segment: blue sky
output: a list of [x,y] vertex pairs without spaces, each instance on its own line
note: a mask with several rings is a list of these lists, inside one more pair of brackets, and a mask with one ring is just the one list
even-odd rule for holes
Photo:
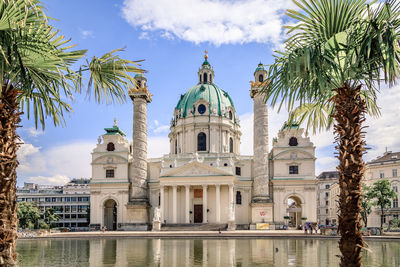
[[[284,38],[281,26],[289,22],[284,15],[284,9],[293,8],[291,1],[254,0],[240,1],[181,0],[171,1],[160,0],[146,1],[133,0],[119,1],[75,1],[47,0],[43,1],[49,16],[58,20],[51,22],[65,36],[72,39],[71,43],[77,44],[77,49],[88,49],[88,56],[100,56],[107,52],[117,48],[125,47],[125,51],[121,53],[121,57],[133,60],[145,59],[141,66],[148,71],[146,75],[150,92],[153,94],[153,101],[148,107],[149,139],[149,156],[156,157],[168,152],[168,127],[175,106],[181,94],[197,83],[197,71],[203,60],[205,48],[209,53],[209,61],[215,70],[215,83],[231,95],[240,118],[243,132],[241,148],[243,154],[252,154],[252,102],[249,96],[249,81],[253,79],[253,72],[260,61],[266,64],[272,63],[272,53],[275,48],[279,49]],[[54,127],[49,119],[45,131],[35,130],[33,121],[23,117],[22,123],[23,127],[19,132],[25,143],[21,148],[19,154],[18,185],[26,181],[42,183],[61,184],[74,177],[90,177],[90,153],[96,143],[97,137],[104,132],[103,128],[112,126],[114,117],[118,118],[118,124],[127,134],[130,141],[132,134],[132,104],[129,99],[124,105],[112,105],[96,104],[83,94],[77,95],[71,105],[75,111],[65,118],[65,127]],[[375,133],[367,137],[375,151],[368,157],[375,157],[383,152],[385,145],[394,150],[400,149],[400,143],[392,136],[400,133],[399,127],[392,126],[391,121],[399,110],[396,101],[400,100],[399,90],[389,89],[396,94],[387,94],[381,100],[386,109],[382,111],[383,116],[378,120],[373,120],[375,127],[370,131]],[[327,132],[311,138],[317,147],[317,174],[323,170],[333,170],[335,165],[333,156],[332,135]],[[286,112],[279,113],[270,110],[270,139],[275,136],[286,118]],[[387,136],[384,142],[376,141],[379,136]],[[392,105],[386,105],[389,101]]]

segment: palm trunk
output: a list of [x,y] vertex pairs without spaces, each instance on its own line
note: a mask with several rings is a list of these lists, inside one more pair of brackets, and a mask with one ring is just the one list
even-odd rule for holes
[[338,228],[341,236],[339,243],[339,247],[342,254],[340,266],[343,267],[361,266],[361,251],[365,244],[363,240],[361,229],[361,182],[364,172],[364,163],[362,157],[365,150],[365,144],[362,124],[365,120],[365,113],[366,109],[364,100],[360,96],[361,85],[356,88],[352,88],[346,83],[344,87],[336,89],[336,94],[333,100],[335,104],[335,124],[334,128],[336,147],[339,153],[338,158],[340,163],[338,167],[340,192],[339,199],[339,224]]
[[0,97],[0,266],[16,266],[16,256],[17,222],[16,177],[16,170],[18,163],[16,155],[19,137],[16,132],[17,125],[20,121],[20,113],[18,113],[18,108],[17,97],[18,91],[12,88],[3,91]]

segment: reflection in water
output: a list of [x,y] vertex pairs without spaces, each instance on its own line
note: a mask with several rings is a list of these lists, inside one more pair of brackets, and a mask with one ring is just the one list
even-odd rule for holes
[[[316,266],[339,266],[337,240],[297,239],[204,239],[134,239],[122,238],[120,239],[95,239],[85,240],[79,239],[27,240],[19,240],[17,246],[21,266],[165,266],[303,266],[307,267]],[[370,252],[363,251],[364,266],[400,266],[400,242],[369,241]]]

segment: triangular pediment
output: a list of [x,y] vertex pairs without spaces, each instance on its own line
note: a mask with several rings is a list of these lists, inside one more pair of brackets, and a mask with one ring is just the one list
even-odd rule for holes
[[216,176],[233,176],[233,173],[228,170],[225,170],[217,167],[209,166],[205,164],[198,162],[192,162],[182,166],[166,171],[160,176],[163,177],[193,177]]

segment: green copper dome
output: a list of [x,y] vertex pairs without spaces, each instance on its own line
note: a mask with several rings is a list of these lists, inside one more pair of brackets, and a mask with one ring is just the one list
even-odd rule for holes
[[175,109],[182,110],[183,114],[182,115],[183,118],[191,114],[194,110],[194,105],[198,100],[203,99],[208,102],[210,106],[206,108],[209,109],[211,106],[211,111],[216,113],[220,116],[224,115],[224,110],[227,110],[228,107],[234,107],[233,102],[229,95],[224,91],[214,84],[199,84],[189,89],[184,95],[182,95]]

